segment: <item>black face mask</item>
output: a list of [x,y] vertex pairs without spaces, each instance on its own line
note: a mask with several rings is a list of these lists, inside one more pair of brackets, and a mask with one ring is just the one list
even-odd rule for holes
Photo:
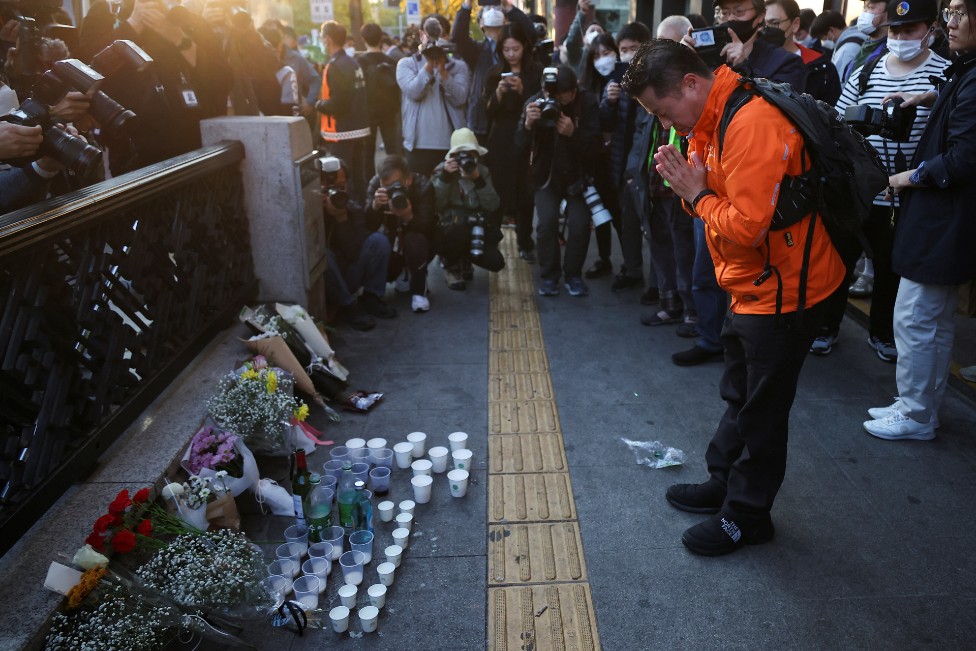
[[782,47],[786,41],[786,34],[784,30],[778,28],[766,26],[763,29],[760,35],[760,39],[777,47]]
[[741,42],[745,42],[751,38],[757,29],[753,24],[755,17],[748,20],[731,20],[719,26],[719,27],[731,29],[734,32]]

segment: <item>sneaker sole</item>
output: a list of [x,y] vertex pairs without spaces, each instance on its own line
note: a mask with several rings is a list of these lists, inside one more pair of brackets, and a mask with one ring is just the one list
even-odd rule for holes
[[695,507],[684,504],[666,495],[666,501],[673,507],[679,510],[686,512],[698,514],[713,514],[717,513],[721,510],[721,506],[715,507]]
[[869,429],[865,422],[864,427],[865,431],[870,435],[883,440],[897,441],[904,440],[913,440],[926,441],[933,440],[936,436],[934,431],[925,431],[906,434],[901,434],[873,432]]

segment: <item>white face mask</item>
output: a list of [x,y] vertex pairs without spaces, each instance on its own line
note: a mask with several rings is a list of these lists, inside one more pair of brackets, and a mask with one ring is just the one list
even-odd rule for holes
[[349,48],[345,48],[345,50],[346,54],[350,57],[354,57],[356,52],[354,47],[347,47]]
[[598,58],[594,60],[594,66],[599,74],[605,77],[609,76],[613,71],[617,61],[616,56],[611,54]]
[[826,39],[821,40],[821,44],[825,50],[833,50],[835,47],[835,41]]
[[929,37],[927,36],[921,39],[915,40],[900,40],[888,39],[887,44],[889,51],[897,58],[902,61],[910,61],[927,49],[929,45]]
[[627,52],[625,53],[621,53],[620,58],[621,62],[629,64],[633,59],[636,53],[634,52]]
[[873,22],[878,15],[866,11],[861,13],[857,20],[856,26],[861,33],[870,34],[877,30]]

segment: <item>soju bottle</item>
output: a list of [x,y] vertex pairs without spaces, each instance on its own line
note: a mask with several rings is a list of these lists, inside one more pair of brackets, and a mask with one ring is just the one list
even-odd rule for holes
[[354,508],[356,501],[355,479],[351,471],[352,463],[346,460],[343,464],[342,473],[337,484],[336,492],[337,496],[339,519],[339,524],[344,528],[346,536],[354,530],[355,523],[354,518]]
[[362,530],[373,531],[372,522],[372,508],[371,503],[366,494],[365,489],[365,482],[361,481],[355,481],[355,492],[354,527],[356,531]]
[[323,532],[332,526],[332,511],[333,497],[331,489],[314,480],[312,489],[305,501],[305,511],[308,527],[309,542],[321,542]]
[[304,510],[304,500],[311,490],[311,475],[307,467],[306,454],[303,449],[297,449],[294,455],[295,464],[291,478],[292,492],[297,523],[301,525],[306,524]]

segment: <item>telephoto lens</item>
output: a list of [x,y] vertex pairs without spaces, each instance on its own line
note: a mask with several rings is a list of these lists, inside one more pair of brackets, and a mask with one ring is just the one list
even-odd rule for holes
[[584,190],[583,196],[587,206],[590,211],[594,226],[599,226],[611,220],[612,216],[604,206],[601,198],[596,188],[592,185],[588,185]]
[[390,203],[392,207],[397,210],[405,210],[409,205],[409,201],[405,187],[400,181],[396,181],[387,188]]
[[472,226],[471,231],[470,255],[477,258],[484,255],[485,243],[485,226],[486,220],[484,215],[480,213],[476,213],[468,217],[468,223]]

